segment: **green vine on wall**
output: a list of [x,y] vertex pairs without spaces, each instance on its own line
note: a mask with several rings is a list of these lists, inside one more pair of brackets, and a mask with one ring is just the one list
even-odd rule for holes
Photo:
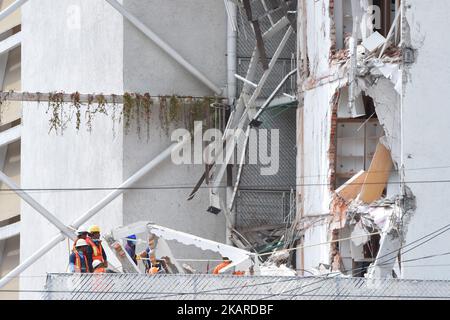
[[[84,97],[85,103],[81,102],[81,94],[77,92],[70,94],[70,101],[64,101],[64,92],[51,92],[48,97],[48,107],[46,113],[50,114],[49,125],[50,123],[49,133],[53,131],[62,134],[71,120],[75,119],[75,128],[78,132],[82,126],[83,120],[88,132],[92,132],[95,117],[99,115],[110,116],[113,123],[113,135],[116,136],[116,123],[123,123],[124,133],[129,135],[131,128],[135,128],[137,135],[141,140],[142,126],[145,125],[147,142],[150,138],[151,126],[156,120],[152,116],[155,112],[155,100],[149,93],[142,94],[125,92],[121,101],[120,96],[110,95],[109,102],[103,94],[90,94]],[[183,127],[193,132],[195,121],[202,121],[204,128],[210,128],[215,126],[222,115],[217,112],[218,108],[212,108],[211,105],[222,105],[222,98],[212,97],[181,97],[173,94],[172,96],[160,96],[156,97],[159,107],[159,127],[168,136],[170,129]],[[37,103],[41,103],[41,94],[39,94]],[[85,108],[84,119],[82,112]],[[6,96],[1,100],[7,100]]]
[[64,108],[63,93],[50,93],[49,97],[47,113],[51,111],[50,126],[49,132],[54,130],[58,133],[58,129],[62,133],[65,128],[65,123],[64,119],[65,117]]

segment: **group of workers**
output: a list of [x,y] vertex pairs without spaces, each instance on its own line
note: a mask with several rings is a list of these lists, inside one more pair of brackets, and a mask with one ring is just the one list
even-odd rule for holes
[[[94,225],[88,228],[84,226],[80,227],[77,231],[77,238],[73,245],[72,251],[69,257],[69,271],[73,273],[108,273],[114,271],[107,269],[108,265],[107,256],[102,244],[100,229],[99,225]],[[125,246],[126,251],[136,265],[138,264],[138,260],[142,260],[145,267],[146,273],[153,274],[159,273],[167,271],[159,261],[151,261],[155,259],[150,259],[152,250],[150,244],[143,252],[136,256],[136,235],[131,235],[127,237],[127,242]]]
[[[99,225],[93,225],[88,228],[82,226],[77,231],[77,238],[74,243],[69,259],[69,271],[73,273],[107,273],[114,272],[108,269],[108,265],[107,256],[102,244],[100,229]],[[125,251],[137,266],[139,259],[143,262],[146,274],[168,273],[168,265],[171,263],[169,258],[161,259],[158,260],[154,255],[154,247],[155,243],[153,237],[149,237],[148,247],[142,252],[136,255],[136,244],[137,240],[136,235],[131,235],[126,238]],[[220,270],[228,266],[232,261],[225,256],[222,262],[214,268],[213,274],[219,274]],[[243,272],[233,272],[234,275],[243,275]]]
[[69,257],[69,271],[76,273],[105,273],[108,266],[106,251],[103,249],[102,242],[100,239],[100,229],[98,225],[94,225],[88,228],[82,226],[77,231],[77,238],[74,242],[72,252]]

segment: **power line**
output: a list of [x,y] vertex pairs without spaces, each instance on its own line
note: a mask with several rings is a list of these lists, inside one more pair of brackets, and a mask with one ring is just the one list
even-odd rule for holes
[[[392,251],[382,256],[377,258],[379,260],[394,253],[396,253],[400,250],[431,236],[436,233],[432,238],[428,239],[417,245],[412,248],[408,249],[405,253],[411,251],[424,244],[430,241],[440,235],[450,230],[450,224],[438,229],[406,245],[400,247],[400,249]],[[413,259],[411,260],[405,260],[401,262],[405,263],[411,261],[417,261],[423,259],[427,259],[438,256],[446,255],[450,255],[450,251],[442,254]],[[353,239],[353,236],[348,238],[339,239],[329,242],[321,243],[308,246],[304,246],[307,247],[318,246],[340,241]],[[355,269],[347,270],[347,272],[351,272],[365,269],[367,268],[353,268]],[[387,265],[387,264],[392,258],[377,265],[380,266]],[[45,277],[41,276],[35,275],[37,276],[20,276],[12,277],[10,278],[29,277]],[[295,250],[299,248],[293,248],[291,249],[284,249],[287,250]],[[260,255],[266,255],[265,253]],[[376,233],[379,234],[381,233]]]
[[[430,241],[440,235],[450,230],[450,224],[448,224],[412,242],[408,244],[401,247],[400,249],[405,248],[426,238],[435,235],[431,238],[426,240],[410,249],[405,252],[411,251],[424,244]],[[428,259],[435,257],[441,256],[450,255],[450,252],[443,253],[421,257],[402,261],[404,263]],[[258,284],[245,286],[245,287],[252,286],[268,284],[289,281],[293,278],[287,278],[286,280],[269,282]],[[208,290],[204,292],[197,292],[194,294],[199,294],[211,291],[218,291],[220,290],[235,289],[239,287],[233,287],[231,288],[222,288],[218,289]],[[333,277],[327,277],[316,282],[302,286],[301,289],[306,287]],[[399,250],[395,250],[378,258],[381,259],[391,254],[391,253],[398,252]],[[44,277],[42,276],[16,276],[19,277]],[[364,268],[355,268],[348,271],[354,271],[360,269],[366,269]],[[285,293],[290,292],[300,288],[295,288],[291,290],[283,292]],[[24,290],[16,290],[22,292],[27,292]],[[378,264],[378,266],[382,266],[384,264]],[[312,277],[302,277],[303,279]],[[4,292],[6,290],[0,290],[0,292]],[[263,299],[267,299],[271,296],[263,298]],[[40,292],[49,292],[41,290]],[[35,290],[32,292],[39,292]],[[77,291],[78,294],[82,292]],[[179,293],[174,295],[180,295]],[[151,297],[145,299],[151,299]],[[191,294],[190,292],[186,294]],[[383,263],[386,264],[386,262]]]
[[[450,224],[447,225],[420,238],[403,246],[401,246],[399,250],[395,250],[391,251],[384,255],[376,259],[381,259],[393,253],[397,253],[403,248],[405,248],[426,238],[436,233],[439,233],[430,239],[428,239],[418,245],[417,245],[409,250],[407,251],[410,251],[428,242],[432,239],[441,234],[450,230]],[[348,272],[361,271],[366,269],[365,267],[361,267],[359,268],[355,268],[345,271]],[[289,292],[300,289],[299,288],[299,287],[286,291]],[[303,288],[314,284],[316,283],[312,283],[304,286],[301,287]],[[266,297],[262,299],[266,299],[271,297],[274,295]],[[389,264],[386,262],[384,262],[384,266],[385,265]],[[378,264],[378,266],[383,266],[383,264]],[[324,279],[334,278],[332,277],[328,277]],[[413,261],[421,260],[418,258]],[[338,276],[339,274],[335,275]],[[408,261],[403,261],[406,262]]]
[[[293,281],[292,277],[287,277],[286,279],[266,282],[250,285],[245,285],[241,287],[231,287],[191,292],[184,292],[172,293],[161,291],[153,291],[154,294],[168,294],[161,297],[166,297],[180,295],[214,294],[219,295],[236,295],[236,293],[217,293],[217,291],[236,289],[278,283],[288,281]],[[111,294],[141,294],[147,292],[133,291],[134,292],[126,291],[119,291],[75,290],[56,290],[10,289],[2,289],[0,292],[7,292],[52,293],[65,293],[80,294],[85,293],[98,294],[102,293]],[[299,277],[296,279],[305,279],[322,277],[323,278],[315,282],[307,284],[300,288],[304,288],[330,279],[336,278],[340,275],[334,276],[317,276]],[[437,254],[403,261],[408,262],[427,259],[431,257],[450,255],[450,251],[445,253]],[[410,266],[413,267],[445,266],[450,266],[445,264],[443,265],[422,265]],[[308,293],[316,291],[316,288],[298,295],[303,295],[310,296]],[[285,291],[274,295],[279,296],[287,295],[285,294],[291,291]],[[161,298],[160,296],[145,297],[144,299]],[[41,276],[16,276],[19,277],[48,277],[43,275]],[[246,294],[244,295],[264,295],[262,294]],[[445,281],[450,282],[447,280],[438,280],[441,281]],[[387,296],[379,296],[383,298]],[[292,290],[299,289],[298,287]],[[293,297],[290,294],[289,297]]]
[[[192,189],[193,185],[168,185],[166,186],[131,187],[124,188],[110,187],[97,187],[75,188],[26,188],[4,189],[0,189],[0,193],[30,192],[58,192],[81,191],[99,191],[134,190],[138,191],[151,190],[173,190]],[[261,188],[261,185],[249,186],[239,189],[242,191],[270,191],[277,192],[286,191],[288,190],[272,189],[267,189],[270,187],[277,187],[279,188],[284,187],[288,188],[297,187],[330,186],[333,184],[327,183],[313,183],[309,184],[283,185],[263,185],[267,188]],[[393,185],[400,185],[404,183],[409,184],[427,184],[450,183],[450,180],[419,180],[415,181],[408,181],[402,182],[398,181],[357,183],[351,183],[347,185],[378,185],[382,184]],[[209,189],[214,188],[211,186],[201,186],[200,189]],[[218,186],[218,188],[228,188],[228,186],[223,185],[222,186]]]

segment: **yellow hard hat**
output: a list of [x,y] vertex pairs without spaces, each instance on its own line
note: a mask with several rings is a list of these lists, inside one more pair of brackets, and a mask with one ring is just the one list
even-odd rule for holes
[[90,226],[90,227],[88,231],[89,231],[89,233],[99,232],[100,234],[100,227],[97,225],[94,225]]

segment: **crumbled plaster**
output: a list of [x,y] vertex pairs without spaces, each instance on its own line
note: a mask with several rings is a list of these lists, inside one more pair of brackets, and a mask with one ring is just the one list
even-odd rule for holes
[[[419,22],[416,21],[413,13],[413,9],[411,12],[411,5],[405,1],[403,9],[405,13],[402,18],[402,31],[401,29],[402,36],[403,66],[403,88],[407,87],[406,85],[411,79],[410,73],[410,69],[414,63],[418,60],[419,56],[419,49],[423,47],[425,42],[426,36],[421,30],[421,26]],[[411,36],[411,32],[414,32],[414,40]],[[404,96],[406,92],[403,92],[403,96]]]
[[403,213],[401,218],[400,235],[403,243],[405,239],[405,235],[407,234],[409,224],[417,208],[416,198],[412,191],[409,187],[405,185],[404,188],[404,196],[399,198],[400,204],[399,204],[403,209]]
[[391,155],[396,168],[401,162],[401,154],[400,156],[401,148],[401,132],[400,97],[395,90],[392,82],[384,78],[380,78],[374,84],[366,89],[365,93],[373,99],[379,121],[383,128],[386,136],[384,140],[387,148],[391,151]]

